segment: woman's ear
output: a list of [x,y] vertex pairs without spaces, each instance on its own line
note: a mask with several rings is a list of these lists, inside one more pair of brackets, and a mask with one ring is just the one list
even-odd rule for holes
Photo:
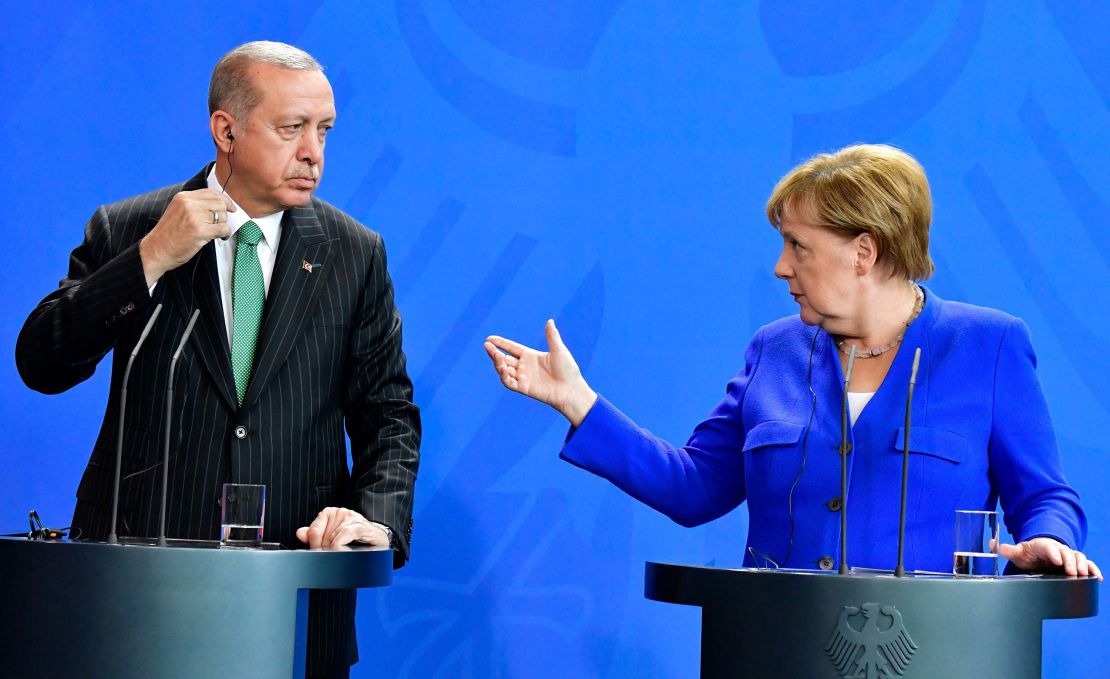
[[862,276],[871,272],[878,263],[879,255],[876,239],[869,233],[865,232],[858,235],[855,240],[856,252],[855,266],[857,274]]

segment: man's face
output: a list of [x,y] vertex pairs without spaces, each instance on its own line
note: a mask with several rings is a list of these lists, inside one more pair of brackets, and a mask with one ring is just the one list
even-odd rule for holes
[[230,159],[232,173],[226,187],[228,192],[251,217],[259,217],[308,203],[323,172],[325,138],[336,117],[333,94],[329,82],[321,72],[289,69],[265,63],[250,66],[251,81],[263,99],[245,118],[232,125],[234,140]]

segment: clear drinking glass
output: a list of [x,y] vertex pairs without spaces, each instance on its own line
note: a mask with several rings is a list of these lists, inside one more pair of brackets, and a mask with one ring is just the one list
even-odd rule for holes
[[262,544],[266,497],[266,485],[224,483],[222,487],[221,504],[222,511],[221,520],[221,544],[226,546],[241,547],[256,547]]
[[955,515],[955,544],[953,573],[958,576],[972,576],[989,577],[998,575],[998,556],[997,552],[999,532],[997,512],[977,510],[956,510]]

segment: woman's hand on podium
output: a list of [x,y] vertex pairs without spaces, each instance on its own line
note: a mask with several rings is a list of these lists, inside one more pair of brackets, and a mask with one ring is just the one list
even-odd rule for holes
[[502,382],[507,388],[552,406],[568,419],[573,426],[578,427],[595,402],[597,395],[585,381],[575,360],[563,342],[553,320],[549,319],[544,327],[549,351],[541,352],[498,336],[489,336],[484,345]]
[[1003,544],[999,546],[998,555],[1007,559],[1023,570],[1031,572],[1044,572],[1063,571],[1066,575],[1083,577],[1096,576],[1101,582],[1103,578],[1099,569],[1093,561],[1088,560],[1082,552],[1072,549],[1052,538],[1039,537],[1013,545]]

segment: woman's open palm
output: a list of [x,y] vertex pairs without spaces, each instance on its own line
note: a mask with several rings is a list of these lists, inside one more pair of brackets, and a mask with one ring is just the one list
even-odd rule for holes
[[577,425],[592,406],[596,396],[586,383],[574,358],[563,342],[553,320],[548,320],[544,329],[549,351],[541,352],[500,336],[489,336],[484,345],[503,384],[510,389],[552,406]]

